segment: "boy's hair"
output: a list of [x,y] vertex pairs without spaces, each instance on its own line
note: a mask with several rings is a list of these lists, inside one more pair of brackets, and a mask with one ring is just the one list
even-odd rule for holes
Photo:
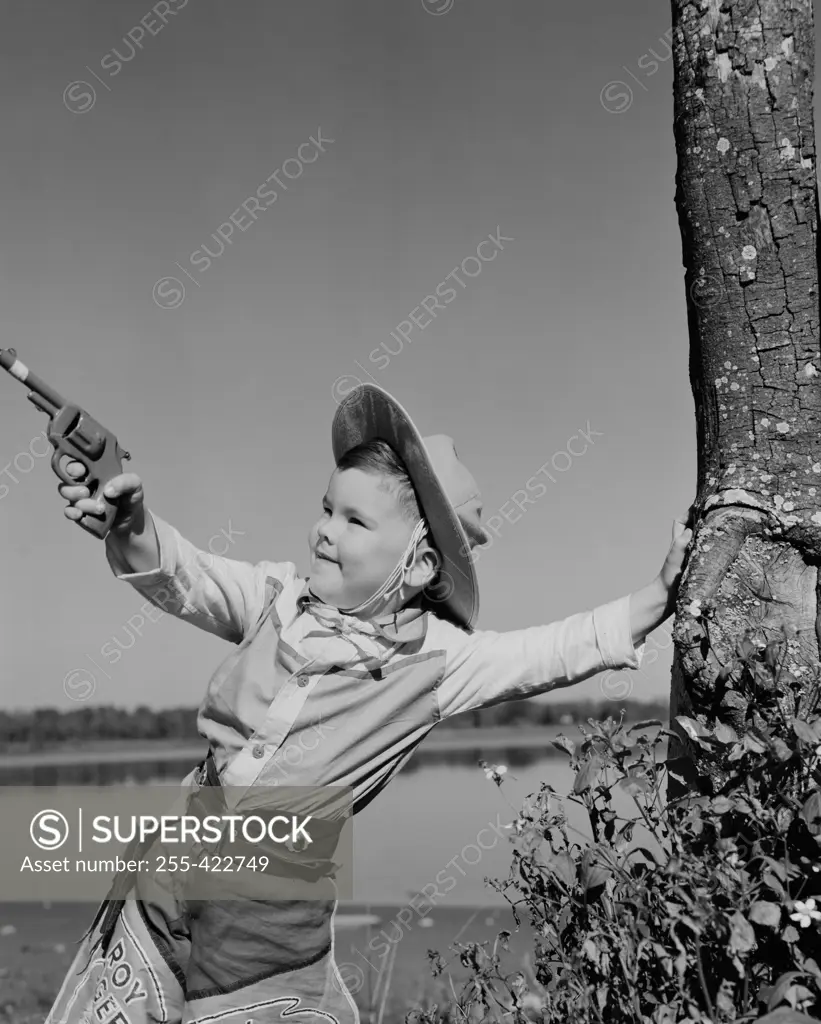
[[390,445],[385,440],[377,439],[356,446],[345,453],[337,463],[338,470],[356,469],[382,476],[381,488],[395,495],[403,518],[413,527],[422,516],[414,488],[404,465]]

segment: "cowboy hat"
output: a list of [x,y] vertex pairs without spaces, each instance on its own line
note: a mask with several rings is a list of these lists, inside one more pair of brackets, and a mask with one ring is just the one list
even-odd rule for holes
[[404,464],[416,493],[422,514],[429,528],[431,540],[443,559],[439,574],[424,592],[429,600],[440,603],[459,624],[471,628],[478,616],[479,600],[477,579],[469,551],[489,540],[481,522],[482,504],[476,481],[459,459],[452,439],[445,435],[422,437],[404,408],[387,392],[377,385],[366,383],[353,388],[339,403],[332,425],[332,447],[336,463],[353,447],[378,439],[387,442]]

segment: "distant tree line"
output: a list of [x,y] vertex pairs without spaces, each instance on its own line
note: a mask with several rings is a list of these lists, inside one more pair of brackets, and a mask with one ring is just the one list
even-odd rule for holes
[[51,708],[40,709],[24,712],[0,713],[0,750],[21,747],[36,750],[56,746],[79,746],[87,742],[103,740],[150,740],[197,741],[196,710],[189,707],[155,710],[143,706],[130,710],[108,706],[95,706],[63,711]]
[[[196,742],[199,738],[196,726],[197,709],[189,707],[155,710],[143,706],[130,710],[108,706],[96,706],[64,711],[50,708],[21,712],[0,712],[0,751],[17,749],[38,750],[58,746],[77,746],[101,740],[143,741],[148,740],[171,740],[177,742]],[[669,708],[667,700],[648,703],[603,701],[591,702],[540,703],[527,700],[509,702],[450,718],[442,728],[469,728],[569,724],[619,715],[623,709],[627,720],[656,718],[667,721]]]

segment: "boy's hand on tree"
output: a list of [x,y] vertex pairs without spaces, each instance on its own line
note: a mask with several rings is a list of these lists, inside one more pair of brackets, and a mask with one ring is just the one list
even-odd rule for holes
[[631,633],[634,644],[642,643],[648,634],[674,613],[679,582],[693,534],[691,530],[693,506],[686,515],[673,520],[672,542],[661,570],[651,583],[630,595],[630,619]]
[[693,535],[690,525],[692,521],[692,509],[689,509],[685,515],[674,520],[672,531],[672,542],[659,575],[661,584],[668,594],[671,602],[675,600],[678,584],[686,558],[689,545]]

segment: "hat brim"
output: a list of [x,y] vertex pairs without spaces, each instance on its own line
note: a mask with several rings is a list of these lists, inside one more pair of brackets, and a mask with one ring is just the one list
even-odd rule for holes
[[441,604],[456,621],[470,629],[478,616],[479,600],[477,580],[473,564],[469,556],[470,545],[466,534],[444,491],[431,463],[422,437],[404,408],[388,392],[376,385],[367,383],[358,386],[342,399],[335,414],[332,426],[332,445],[335,462],[357,445],[380,439],[388,443],[405,465],[431,533],[431,539],[444,560],[436,584],[426,595],[432,603]]

